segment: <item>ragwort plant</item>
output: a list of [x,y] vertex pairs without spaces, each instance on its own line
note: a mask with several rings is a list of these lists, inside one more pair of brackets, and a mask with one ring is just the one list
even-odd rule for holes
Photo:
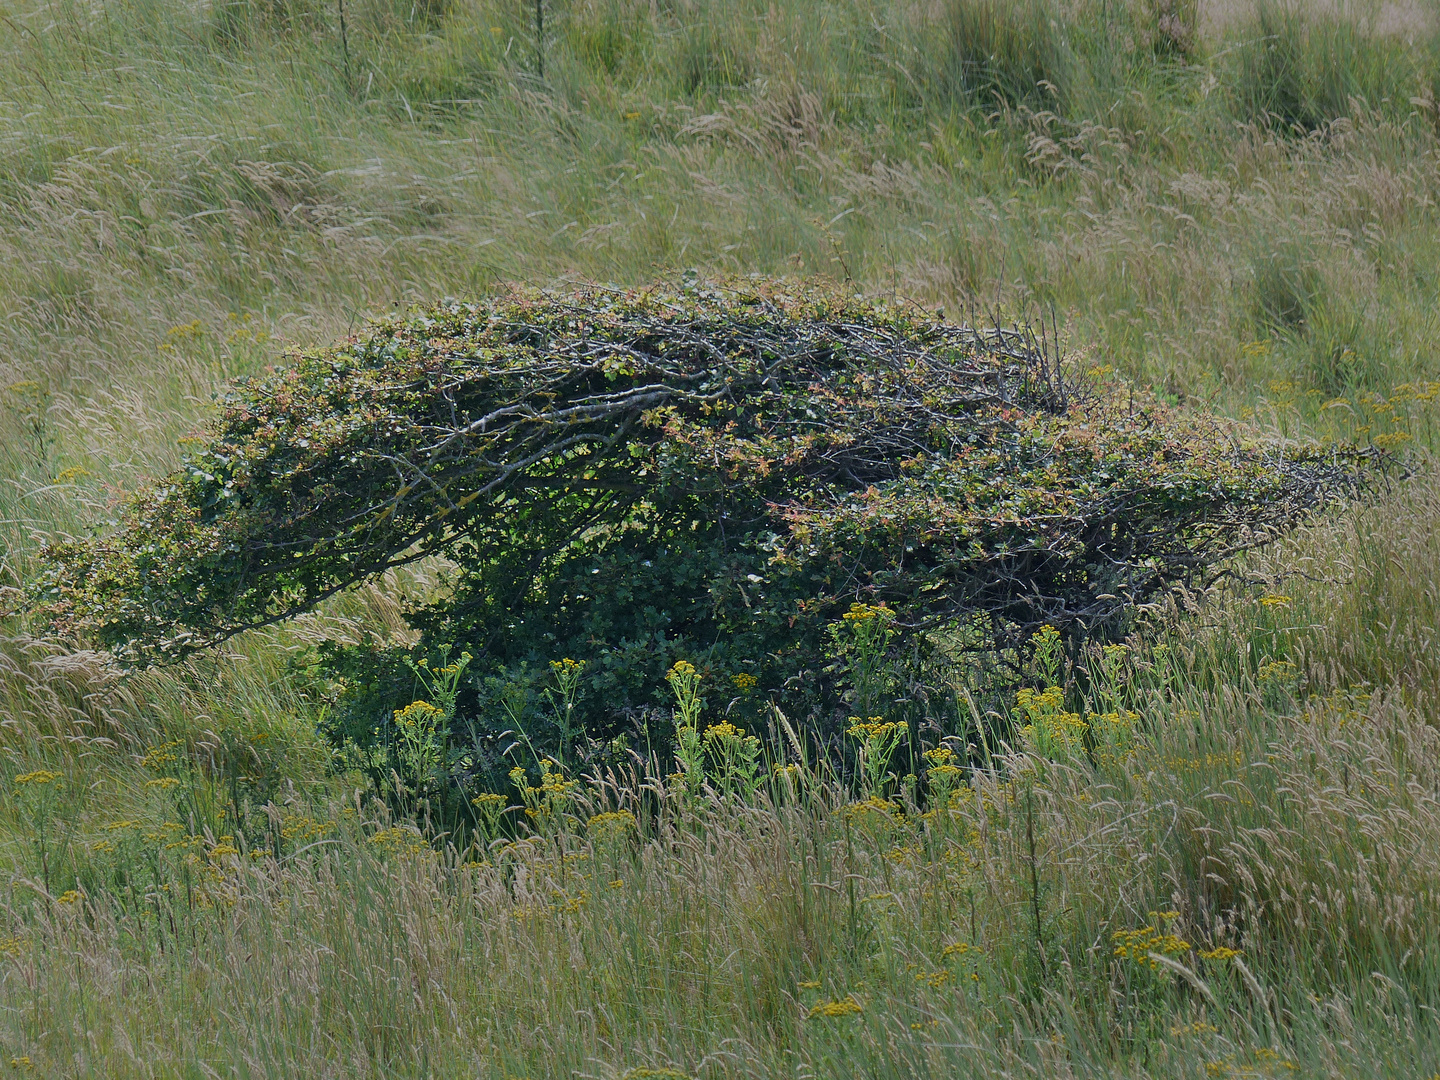
[[850,685],[849,703],[860,715],[868,717],[881,711],[881,703],[890,674],[889,647],[896,634],[894,626],[896,613],[883,603],[876,605],[856,602],[826,629],[831,658],[843,668]]
[[72,828],[61,813],[67,808],[63,790],[68,780],[61,771],[39,768],[16,775],[11,782],[10,801],[29,837],[34,856],[34,868],[48,892],[59,861],[63,859],[71,837]]
[[908,727],[904,723],[885,720],[877,716],[866,719],[851,717],[846,734],[855,741],[859,774],[864,795],[874,799],[885,799],[895,776],[890,770],[892,759],[908,737]]
[[688,792],[697,793],[705,782],[705,770],[703,737],[699,729],[699,717],[703,704],[699,689],[702,676],[690,661],[678,660],[667,673],[666,678],[674,693],[676,701],[674,713],[674,739],[675,755],[680,768],[676,776]]

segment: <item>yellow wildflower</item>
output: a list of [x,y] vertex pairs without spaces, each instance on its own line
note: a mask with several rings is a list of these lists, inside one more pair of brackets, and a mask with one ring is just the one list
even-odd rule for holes
[[443,717],[442,710],[428,702],[422,700],[418,700],[393,713],[396,724],[408,727],[432,728],[436,721]]
[[876,818],[891,822],[895,821],[901,814],[900,808],[893,803],[874,795],[865,800],[848,804],[843,808],[843,812],[848,820],[853,821]]
[[852,603],[850,610],[841,616],[843,621],[853,623],[863,623],[871,619],[893,617],[893,612],[885,604],[871,605],[860,603]]
[[952,764],[955,754],[950,747],[942,745],[924,752],[922,756],[934,767],[940,767]]
[[1242,956],[1242,951],[1223,946],[1210,950],[1201,950],[1198,954],[1201,959],[1209,961],[1223,961]]
[[736,739],[744,737],[744,731],[726,721],[707,727],[704,733],[704,738],[708,740],[721,740],[734,738]]
[[587,821],[587,830],[593,839],[600,841],[607,841],[627,837],[638,831],[638,824],[633,814],[628,809],[596,814]]
[[812,1007],[807,1014],[810,1019],[830,1017],[839,1017],[852,1016],[858,1014],[862,1011],[862,1006],[851,996],[843,999],[822,1002]]
[[1155,924],[1134,930],[1120,930],[1111,935],[1115,945],[1113,955],[1118,958],[1127,959],[1153,969],[1160,965],[1150,954],[1165,956],[1180,955],[1190,950],[1191,944],[1168,930],[1169,925],[1179,917],[1176,911],[1149,913]]
[[179,740],[166,742],[151,748],[142,759],[140,763],[143,768],[157,769],[175,763],[180,759],[176,750],[183,745]]
[[33,771],[14,777],[14,783],[21,786],[32,785],[39,786],[49,784],[61,778],[63,774],[59,772],[43,769]]
[[904,724],[897,722],[887,722],[881,717],[870,717],[867,721],[857,717],[851,717],[847,734],[856,738],[874,740],[883,740],[903,729],[908,730]]

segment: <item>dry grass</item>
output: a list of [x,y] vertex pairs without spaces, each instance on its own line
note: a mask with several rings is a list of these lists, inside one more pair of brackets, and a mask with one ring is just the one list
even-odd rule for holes
[[[1440,1047],[1424,1006],[1433,987],[1440,752],[1433,730],[1393,700],[1320,704],[1281,720],[1258,686],[1191,703],[1230,720],[1188,731],[1178,704],[1146,713],[1154,733],[1126,770],[1097,776],[1013,756],[951,809],[899,820],[873,812],[846,812],[843,794],[824,788],[743,807],[717,800],[690,807],[635,783],[595,784],[570,827],[495,849],[482,864],[432,855],[419,841],[334,803],[320,844],[279,862],[218,854],[200,861],[193,908],[172,888],[149,919],[114,893],[39,905],[22,878],[12,888],[5,1046],[50,1070],[92,1062],[110,1076],[179,1075],[187,1066],[248,1076],[621,1075],[634,1068],[671,1068],[686,1076],[753,1076],[801,1067],[820,1075],[1206,1075],[1270,1066],[1266,1075],[1428,1075]],[[1114,956],[1114,933],[1152,925],[1157,907],[1180,912],[1166,927],[1195,946],[1172,957],[1182,973]],[[594,811],[630,807],[643,828],[606,843],[582,825]],[[810,1016],[818,1004],[856,1001],[854,1015]],[[1242,950],[1240,961],[1196,958],[1221,944]]]

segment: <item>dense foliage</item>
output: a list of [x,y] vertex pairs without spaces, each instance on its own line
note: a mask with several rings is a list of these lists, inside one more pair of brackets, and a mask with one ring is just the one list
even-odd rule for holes
[[44,607],[61,627],[85,631],[134,660],[175,657],[306,610],[354,582],[426,556],[445,555],[457,567],[448,593],[411,613],[431,645],[463,645],[474,653],[473,674],[566,656],[588,661],[598,709],[611,719],[648,698],[675,657],[696,658],[720,673],[749,673],[777,692],[817,655],[825,626],[852,601],[884,602],[900,615],[895,628],[975,650],[1014,646],[1046,624],[1083,633],[1118,629],[1125,611],[1296,519],[1354,477],[1355,458],[1320,448],[1279,450],[1232,423],[1171,410],[1149,396],[1062,373],[1051,349],[1026,330],[972,330],[909,306],[870,302],[838,290],[766,280],[633,291],[587,288],[568,294],[518,289],[382,320],[345,344],[296,356],[288,367],[232,387],[216,425],[182,471],[137,495],[113,534],[53,547],[41,590]]

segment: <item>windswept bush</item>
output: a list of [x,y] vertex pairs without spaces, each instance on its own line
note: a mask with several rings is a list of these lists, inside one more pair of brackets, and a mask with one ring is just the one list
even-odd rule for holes
[[775,691],[822,651],[824,626],[853,601],[885,602],[901,614],[896,628],[988,650],[1012,648],[1046,624],[1077,633],[1120,630],[1126,611],[1298,519],[1354,478],[1358,459],[1332,450],[1272,447],[1235,423],[1172,411],[1143,394],[1068,376],[1030,332],[949,325],[914,307],[878,304],[822,287],[743,279],[718,287],[560,293],[519,289],[381,320],[347,343],[301,355],[267,377],[234,385],[205,441],[180,472],[136,495],[113,534],[53,546],[36,599],[60,629],[88,635],[135,661],[178,656],[304,611],[362,579],[435,554],[458,565],[449,593],[410,615],[433,644],[465,645],[476,656],[476,670],[564,656],[590,661],[607,710],[637,704],[677,656],[701,660],[720,672],[750,671]]

